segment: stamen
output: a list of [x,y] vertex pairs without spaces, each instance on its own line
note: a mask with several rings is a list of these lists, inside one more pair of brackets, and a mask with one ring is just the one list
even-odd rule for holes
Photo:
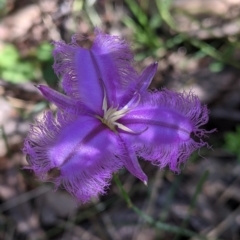
[[104,112],[104,114],[107,110],[107,100],[105,87],[103,87],[104,96],[103,99],[102,109]]
[[[133,109],[134,108],[139,104],[140,100],[140,94],[136,92],[135,93],[133,97],[123,108],[124,109],[129,109],[129,108]],[[136,101],[136,102],[133,106],[134,101]],[[137,102],[136,100],[137,97]]]
[[[127,113],[137,106],[140,101],[140,95],[136,93],[133,98],[129,101],[130,102],[121,109],[117,111],[118,107],[109,107],[108,109],[108,101],[106,92],[105,87],[103,82],[102,81],[103,93],[103,104],[102,102],[103,117],[96,115],[94,116],[98,119],[104,124],[111,130],[116,133],[118,133],[116,129],[116,127],[126,132],[134,134],[139,134],[143,132],[144,131],[142,131],[138,133],[135,132],[126,126],[116,121],[118,120],[125,116]],[[143,130],[146,131],[146,130],[147,129]]]
[[120,123],[117,123],[116,121],[115,125],[120,129],[126,132],[133,133],[134,133],[134,131]]

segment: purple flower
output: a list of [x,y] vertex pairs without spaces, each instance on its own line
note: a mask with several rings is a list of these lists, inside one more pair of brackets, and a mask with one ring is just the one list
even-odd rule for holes
[[[208,111],[206,106],[202,106],[198,98],[192,94],[177,93],[164,89],[160,91],[149,91],[148,88],[157,69],[157,63],[153,63],[139,75],[132,66],[133,56],[127,43],[118,37],[105,34],[96,28],[95,38],[90,49],[83,48],[77,43],[78,39],[74,36],[70,45],[63,42],[56,42],[53,54],[55,59],[54,70],[62,79],[61,84],[65,94],[56,91],[44,85],[37,86],[45,98],[56,105],[58,109],[56,115],[49,111],[44,114],[43,118],[36,120],[36,124],[32,126],[25,141],[24,151],[27,155],[29,164],[28,168],[33,170],[41,179],[48,179],[53,172],[57,173],[52,179],[57,186],[62,185],[82,202],[87,202],[91,198],[105,193],[113,173],[124,166],[128,171],[146,184],[148,178],[139,165],[138,157],[150,161],[161,168],[168,166],[172,171],[179,172],[180,165],[185,162],[192,152],[207,144],[200,138],[208,132],[199,127],[208,121]],[[192,140],[194,135],[198,140]]]

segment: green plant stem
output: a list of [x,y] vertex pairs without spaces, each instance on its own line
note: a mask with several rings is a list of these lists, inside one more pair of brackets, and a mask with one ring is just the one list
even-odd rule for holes
[[8,143],[7,136],[4,129],[4,126],[1,126],[0,129],[0,135],[2,135],[3,140],[7,150],[7,156],[9,156],[10,152],[10,147]]
[[130,208],[136,213],[140,216],[149,224],[160,230],[164,230],[164,231],[181,235],[189,237],[195,237],[202,240],[208,240],[207,238],[196,233],[192,231],[168,224],[158,221],[156,221],[150,216],[146,214],[133,204],[128,194],[123,187],[117,175],[114,175],[114,180],[120,191],[121,195],[126,202],[129,208]]

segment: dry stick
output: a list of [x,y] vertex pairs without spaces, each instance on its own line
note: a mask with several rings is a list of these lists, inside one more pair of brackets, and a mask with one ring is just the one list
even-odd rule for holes
[[209,240],[209,239],[196,233],[192,231],[168,224],[160,222],[161,221],[156,221],[150,216],[149,216],[143,212],[133,204],[127,193],[124,189],[117,175],[114,175],[114,180],[120,191],[121,195],[124,199],[128,205],[129,209],[130,208],[134,211],[140,216],[148,223],[158,229],[163,230],[167,232],[174,233],[190,237],[196,237],[197,239],[204,240]]
[[146,213],[149,215],[151,215],[153,213],[154,209],[154,202],[156,199],[158,194],[158,190],[161,185],[163,181],[163,174],[164,172],[159,169],[158,169],[156,174],[154,183],[152,188],[151,191],[150,200],[149,198],[148,204],[146,209]]
[[[240,205],[238,208],[229,215],[228,216],[226,219],[221,222],[213,229],[207,234],[208,237],[213,238],[217,237],[224,231],[229,227],[236,217],[240,211]],[[228,194],[229,194],[230,189],[237,183],[240,177],[238,175],[235,179],[221,195],[220,195],[215,204],[217,204],[224,203]],[[190,239],[193,240],[195,239]]]
[[49,14],[46,14],[46,15],[42,17],[42,20],[45,26],[49,33],[49,37],[50,36],[52,40],[57,41],[61,39],[60,33],[59,33],[55,24],[53,21],[53,20]]
[[105,226],[104,225],[104,230],[107,231],[107,232],[111,239],[117,240],[121,240],[121,236],[119,234],[110,217],[108,214],[109,213],[104,213],[103,208],[104,210],[103,203],[98,203],[98,201],[94,200],[93,203],[95,203],[95,208],[97,211],[98,212],[102,212],[101,216],[100,214],[101,221]]
[[110,217],[107,213],[106,213],[102,215],[102,220],[106,227],[106,229],[111,238],[112,239],[116,240],[120,240],[122,239],[116,228],[113,223]]
[[[238,214],[239,216],[240,212],[240,205],[235,211],[231,212],[226,219],[221,222],[213,229],[207,234],[208,239],[215,239],[230,226],[231,226]],[[197,240],[194,237],[189,240]]]
[[[94,230],[98,236],[102,239],[109,239],[109,232],[107,231],[106,230],[103,226],[104,226],[104,224],[102,220],[102,219],[99,214],[97,214],[88,219],[90,220]],[[99,208],[96,206],[94,206],[96,210],[97,209],[99,212]]]
[[226,219],[221,222],[213,229],[206,235],[211,238],[217,237],[229,227],[232,225],[235,220],[235,219],[240,213],[240,205],[237,209],[230,213]]
[[17,206],[32,199],[37,197],[50,191],[51,189],[50,187],[42,186],[35,189],[22,194],[7,201],[0,205],[0,213],[1,213]]
[[[41,4],[38,4],[39,7],[42,13],[42,20],[45,26],[48,31],[49,36],[52,40],[56,41],[61,40],[61,36],[55,23],[57,19],[52,19],[51,15],[49,13],[45,12]],[[66,14],[70,13],[71,9],[70,7],[69,10]],[[58,17],[62,17],[62,15]]]
[[6,98],[7,100],[13,108],[25,109],[31,111],[33,109],[34,105],[34,103],[29,101],[27,101],[20,99],[8,96]]
[[224,203],[227,199],[227,198],[231,193],[232,188],[235,184],[236,186],[240,178],[240,176],[236,176],[236,177],[232,183],[227,187],[225,191],[223,191],[223,192],[218,198],[215,204]]
[[90,240],[88,239],[95,240],[101,240],[100,238],[96,236],[91,232],[86,230],[79,225],[76,225],[71,222],[68,221],[66,224],[66,221],[62,220],[58,220],[58,227],[62,228],[63,227],[67,224],[69,224],[71,228],[73,233],[75,233],[73,234],[78,236],[76,237],[81,237],[77,239],[86,240]]

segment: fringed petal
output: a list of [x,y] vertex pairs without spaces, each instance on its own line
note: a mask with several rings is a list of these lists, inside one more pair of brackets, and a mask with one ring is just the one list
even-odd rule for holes
[[38,88],[46,99],[54,104],[59,108],[64,111],[68,112],[68,113],[76,115],[86,114],[86,115],[91,114],[95,114],[81,102],[78,100],[73,99],[68,96],[67,96],[44,85],[37,85],[36,87]]
[[56,73],[60,76],[62,76],[62,87],[66,94],[76,100],[79,100],[96,113],[100,115],[101,110],[103,95],[102,87],[100,81],[101,75],[99,74],[98,67],[95,62],[90,51],[86,49],[80,47],[77,43],[75,38],[72,38],[72,44],[68,45],[61,41],[59,42],[55,42],[55,48],[53,54],[55,61],[53,67]]
[[64,115],[63,112],[58,112],[56,119],[51,111],[46,111],[41,119],[36,119],[35,124],[30,127],[29,133],[26,139],[25,139],[23,152],[27,155],[27,158],[29,165],[27,168],[33,170],[41,179],[45,179],[47,175],[48,171],[58,166],[58,164],[54,160],[50,159],[48,153],[51,148],[55,143],[57,135],[61,132],[61,129],[67,126],[77,118],[68,114]]
[[[163,90],[159,92],[149,93],[145,94],[143,102],[137,107],[121,119],[121,123],[136,132],[146,128],[147,130],[138,135],[128,134],[124,134],[133,145],[139,156],[151,161],[162,168],[168,165],[171,170],[178,172],[181,163],[185,162],[193,151],[208,144],[201,139],[201,137],[209,132],[199,128],[202,125],[208,121],[208,111],[206,106],[202,106],[199,100],[195,95],[178,93],[166,90]],[[200,138],[197,142],[191,137],[194,135]]]
[[[55,59],[54,68],[55,72],[62,77],[62,86],[67,95],[79,99],[87,105],[91,109],[97,111],[101,108],[103,93],[100,79],[102,80],[107,91],[107,95],[111,104],[120,106],[122,98],[124,95],[126,90],[129,90],[129,86],[133,89],[138,75],[132,66],[133,59],[133,55],[128,44],[123,40],[118,37],[102,33],[99,29],[95,29],[95,36],[91,49],[85,49],[79,46],[77,42],[79,39],[73,36],[71,44],[68,45],[61,41],[59,42],[55,42],[55,49],[53,53]],[[91,89],[91,95],[89,95],[89,89]]]
[[124,139],[124,136],[118,135],[119,143],[120,148],[121,146],[121,155],[119,155],[120,159],[122,160],[123,164],[128,171],[133,175],[139,179],[146,185],[148,180],[147,176],[146,175],[143,171],[139,163],[135,152],[134,149],[131,149],[128,143],[127,139]]
[[157,70],[158,64],[159,63],[155,62],[151,64],[142,71],[139,77],[137,82],[136,91],[140,94],[141,94],[147,91]]
[[[114,133],[103,126],[93,119],[87,123],[82,122],[82,120],[76,122],[76,125],[85,127],[85,129],[81,130],[81,134],[83,137],[77,144],[71,144],[71,149],[64,149],[63,152],[61,146],[66,146],[66,136],[62,135],[58,139],[61,143],[60,147],[56,145],[52,147],[50,154],[53,160],[55,155],[62,151],[61,156],[64,160],[59,168],[62,174],[55,181],[57,185],[63,185],[72,195],[76,196],[79,201],[83,203],[89,201],[91,197],[96,197],[100,194],[104,194],[106,191],[113,173],[122,167],[122,162],[115,156],[119,155],[119,151],[115,149],[118,145]],[[71,139],[75,137],[74,135],[79,136],[77,132],[71,135]],[[86,131],[88,134],[84,137],[82,133]]]
[[128,43],[124,40],[117,36],[113,36],[105,34],[98,29],[95,29],[96,36],[93,44],[91,50],[95,59],[105,85],[106,86],[107,94],[109,97],[110,103],[121,106],[122,97],[124,96],[126,91],[128,91],[130,86],[132,87],[132,91],[134,91],[133,87],[136,82],[138,75],[134,69],[132,65],[133,61],[133,55],[131,51]]
[[151,83],[153,78],[156,73],[158,64],[157,62],[151,64],[143,70],[139,76],[138,75],[137,81],[133,82],[134,86],[134,90],[133,92],[131,87],[126,91],[122,101],[124,104],[125,102],[124,107],[130,108],[135,104],[136,100],[137,99],[143,94],[146,92]]
[[[65,119],[63,113],[58,113],[55,120],[51,112],[47,112],[42,120],[38,122],[30,131],[29,135],[25,142],[24,152],[28,155],[29,166],[28,168],[33,170],[41,179],[54,181],[57,186],[62,185],[81,202],[86,202],[92,197],[105,193],[113,172],[122,167],[122,162],[116,156],[117,152],[116,147],[118,143],[113,133],[105,128],[97,119],[90,117],[71,118]],[[60,175],[50,180],[48,174],[53,170],[58,170]]]

